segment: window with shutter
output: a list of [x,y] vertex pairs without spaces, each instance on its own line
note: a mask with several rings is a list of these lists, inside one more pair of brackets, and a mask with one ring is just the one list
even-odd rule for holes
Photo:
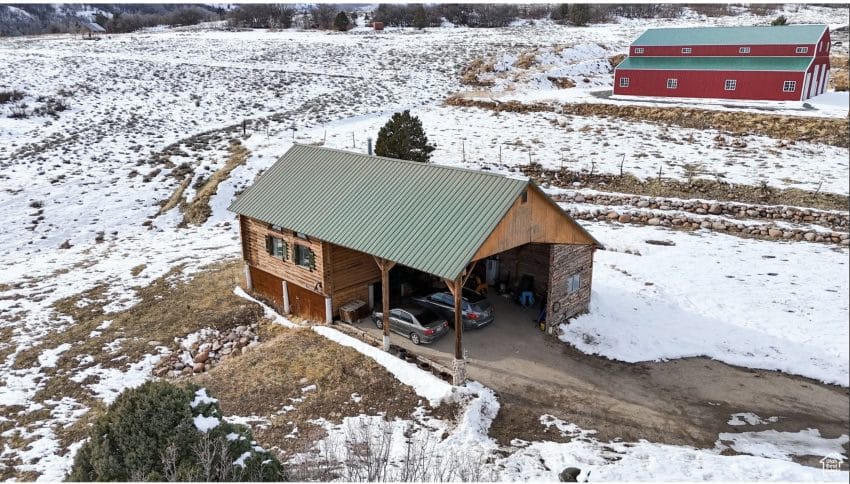
[[270,235],[266,235],[265,239],[266,251],[268,254],[272,255],[273,253],[273,239]]

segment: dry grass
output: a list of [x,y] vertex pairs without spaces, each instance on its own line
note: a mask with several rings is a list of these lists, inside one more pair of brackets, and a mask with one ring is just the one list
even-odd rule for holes
[[621,63],[627,56],[626,54],[618,54],[608,58],[609,64],[611,65],[612,69]]
[[183,194],[188,186],[191,180],[191,176],[186,176],[179,184],[168,200],[167,199],[158,212],[157,216],[162,215],[177,206],[183,199]]
[[491,81],[482,81],[479,77],[483,74],[493,72],[495,67],[494,63],[478,58],[474,60],[462,70],[460,82],[465,85],[478,86],[488,86],[494,83]]
[[527,52],[525,52],[519,56],[516,62],[515,60],[514,66],[521,69],[528,69],[535,64],[537,55],[537,49]]
[[646,121],[697,129],[715,129],[735,135],[744,134],[759,134],[783,140],[804,141],[827,144],[840,147],[850,147],[850,139],[846,134],[850,124],[849,119],[815,118],[770,114],[739,112],[727,112],[696,108],[601,104],[591,103],[576,104],[524,103],[517,101],[498,102],[482,99],[474,99],[464,95],[452,95],[444,101],[445,105],[490,109],[497,112],[513,112],[524,113],[557,111],[564,115],[610,117],[646,122]]
[[[99,364],[105,368],[124,368],[127,364],[136,362],[146,355],[154,352],[154,342],[170,346],[174,339],[205,327],[211,327],[222,330],[260,320],[262,312],[258,305],[233,295],[232,288],[239,283],[241,275],[239,262],[216,265],[186,281],[179,280],[180,268],[176,268],[136,292],[141,302],[128,310],[107,314],[102,309],[106,302],[107,286],[99,286],[74,296],[55,302],[54,307],[58,314],[72,317],[75,322],[62,330],[52,332],[44,338],[39,346],[22,351],[15,357],[14,368],[28,368],[38,364],[38,357],[45,348],[54,348],[64,343],[71,343],[71,348],[60,356],[55,367],[41,369],[45,376],[44,385],[35,395],[34,401],[59,400],[63,397],[70,397],[91,408],[83,418],[72,425],[54,430],[62,446],[66,446],[83,438],[89,422],[102,412],[104,406],[91,395],[84,385],[91,382],[74,382],[70,378],[83,367],[77,358],[88,355],[94,360],[90,365]],[[10,419],[15,428],[25,428],[43,417],[14,410],[6,407],[0,414]],[[120,338],[120,350],[114,354],[102,348]],[[107,319],[114,321],[109,327],[96,333],[91,333]],[[262,324],[260,330],[261,337],[271,337],[276,329],[264,334]]]
[[[341,422],[345,416],[385,414],[386,418],[410,418],[410,414],[420,405],[429,406],[408,387],[400,383],[382,367],[353,349],[336,344],[308,329],[286,330],[239,358],[230,359],[207,373],[194,378],[196,383],[208,387],[220,402],[225,414],[247,416],[253,415],[270,417],[269,428],[255,430],[255,436],[265,447],[278,447],[284,452],[295,451],[319,436],[307,421],[322,417],[334,422]],[[444,404],[431,412],[445,418],[453,418],[456,407]],[[293,405],[296,409],[280,414],[276,414],[284,405]],[[317,390],[310,392],[302,392],[303,387],[316,384]],[[285,438],[295,428],[299,429],[298,438]],[[351,397],[354,392],[362,396],[361,402],[354,402]],[[290,401],[304,397],[303,403]]]
[[201,225],[208,219],[212,212],[212,210],[209,204],[211,198],[216,194],[219,184],[223,181],[227,179],[231,171],[240,165],[244,164],[249,154],[247,148],[237,140],[233,139],[229,147],[230,155],[224,166],[215,172],[203,185],[197,192],[195,198],[190,202],[181,205],[181,210],[183,213],[183,223],[188,224]]

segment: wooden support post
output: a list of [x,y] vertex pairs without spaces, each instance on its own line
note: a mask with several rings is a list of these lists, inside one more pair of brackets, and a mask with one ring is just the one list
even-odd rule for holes
[[326,323],[333,323],[332,304],[332,298],[330,297],[325,297],[325,317]]
[[460,275],[455,280],[444,279],[445,283],[454,297],[454,317],[455,339],[455,345],[453,365],[453,385],[460,386],[466,382],[466,364],[462,344],[463,325],[462,314],[463,287],[474,269],[477,261],[475,261]]
[[382,315],[383,337],[383,347],[384,351],[389,351],[390,347],[390,327],[389,314],[390,310],[389,295],[389,272],[395,265],[395,263],[381,258],[375,257],[375,260],[381,272],[382,294]]

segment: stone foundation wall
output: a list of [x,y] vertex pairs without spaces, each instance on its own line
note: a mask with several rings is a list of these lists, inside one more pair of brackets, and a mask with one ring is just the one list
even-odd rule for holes
[[[547,304],[547,332],[554,326],[565,322],[570,318],[588,311],[591,293],[594,246],[586,245],[552,245],[549,264],[550,270]],[[581,279],[578,291],[569,294],[569,280],[571,276],[578,273]]]
[[536,294],[545,294],[549,280],[550,246],[546,244],[539,244],[534,243],[521,246],[499,254],[500,267],[499,265],[500,279],[504,278],[509,272],[511,286],[516,285],[521,277],[526,274],[531,275],[534,279],[534,286]]

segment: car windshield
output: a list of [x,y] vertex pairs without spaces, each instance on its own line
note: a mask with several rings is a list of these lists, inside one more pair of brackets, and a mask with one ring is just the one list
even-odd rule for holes
[[408,310],[416,319],[422,326],[427,326],[432,324],[436,322],[439,318],[437,314],[431,311],[424,308],[412,308]]
[[463,291],[463,298],[467,301],[472,304],[477,304],[482,301],[486,301],[486,299],[483,295],[479,293],[465,288]]

